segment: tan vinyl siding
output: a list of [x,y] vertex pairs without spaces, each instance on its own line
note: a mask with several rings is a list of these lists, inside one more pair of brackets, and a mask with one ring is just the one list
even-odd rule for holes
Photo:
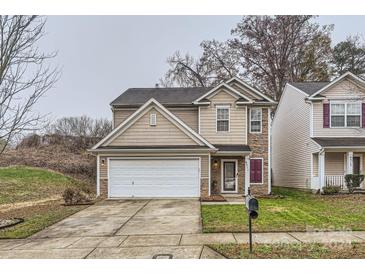
[[246,87],[244,87],[237,83],[233,82],[229,84],[229,85],[240,92],[244,95],[251,99],[257,100],[258,99],[263,99],[263,97],[259,96],[258,95],[253,93],[252,91],[248,91]]
[[344,175],[344,171],[345,163],[344,165],[345,159],[345,153],[337,152],[326,152],[325,155],[325,175]]
[[[168,108],[169,112],[170,111],[195,131],[198,132],[198,109],[197,107],[195,108]],[[113,111],[114,123],[114,127],[116,127],[124,121],[133,113],[138,109],[136,108],[133,108],[129,109],[114,109]]]
[[133,113],[136,111],[136,108],[131,108],[133,109],[115,109],[113,110],[114,128],[116,127],[124,121]]
[[273,185],[300,188],[309,188],[311,179],[311,159],[312,153],[318,151],[316,146],[310,138],[310,106],[305,101],[305,95],[297,91],[290,86],[286,87],[275,115],[272,130],[272,153]]
[[[164,117],[164,116],[154,109],[152,109],[145,114],[129,128],[119,136],[111,142],[110,146],[139,146],[174,145],[197,145],[197,143],[188,136],[177,127]],[[157,126],[150,126],[149,121],[150,113],[155,113],[157,116]]]
[[183,108],[169,108],[167,109],[180,119],[192,129],[197,132],[198,132],[198,108],[187,108],[189,109]]
[[[236,106],[235,104],[236,98],[229,94],[224,91],[221,91],[211,98],[210,97],[211,102],[210,106],[200,107],[200,134],[205,138],[212,144],[247,144],[246,135],[246,106]],[[230,132],[216,132],[216,105],[230,105]]]
[[313,104],[313,136],[316,137],[356,137],[365,136],[365,130],[362,128],[323,128],[323,103],[321,102],[316,102],[314,103]]
[[208,178],[209,176],[209,156],[202,156],[201,159],[201,178]]
[[327,90],[322,93],[321,94],[321,95],[326,97],[329,99],[341,99],[355,97],[359,98],[359,97],[363,98],[365,95],[365,90],[353,82],[349,80],[344,80],[340,82],[331,87]]

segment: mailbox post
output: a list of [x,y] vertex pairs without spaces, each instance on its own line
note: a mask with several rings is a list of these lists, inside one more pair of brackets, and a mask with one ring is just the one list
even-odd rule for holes
[[247,209],[249,221],[249,243],[250,253],[252,253],[252,219],[256,219],[258,216],[259,204],[257,199],[250,195],[250,189],[248,189],[248,194],[245,198],[245,204]]

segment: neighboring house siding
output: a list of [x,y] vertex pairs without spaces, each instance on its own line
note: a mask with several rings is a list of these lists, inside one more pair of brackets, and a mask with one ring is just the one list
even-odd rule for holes
[[313,176],[316,177],[318,176],[318,153],[314,153],[313,156]]
[[[198,132],[198,108],[168,108],[169,112],[170,111],[195,131]],[[113,110],[114,122],[114,127],[116,127],[126,119],[133,113],[138,109],[136,108],[133,108],[129,109],[115,109]]]
[[345,153],[339,152],[327,152],[325,155],[325,175],[344,175],[344,167],[345,157]]
[[[144,114],[143,116],[124,132],[110,143],[110,146],[139,146],[174,145],[198,145],[194,141],[173,124],[157,111],[153,109]],[[149,123],[150,113],[156,113],[157,117],[157,126],[150,126]]]
[[314,102],[313,105],[313,136],[316,137],[357,137],[364,136],[365,132],[364,128],[324,128],[323,125],[323,103],[321,102]]
[[[238,100],[229,94],[223,91],[221,91],[214,96],[210,98],[211,102],[210,106],[200,107],[200,134],[205,138],[212,144],[247,144],[246,135],[246,106],[236,106],[234,101]],[[230,132],[216,132],[216,105],[230,105]]]
[[364,96],[364,89],[363,89],[351,81],[349,80],[344,80],[340,82],[331,87],[327,90],[321,93],[321,95],[326,97],[330,99],[344,99],[344,98],[348,99],[352,97],[357,98],[361,97],[362,99]]
[[261,99],[263,98],[255,94],[254,96],[253,92],[247,91],[247,88],[246,88],[239,84],[233,82],[229,85],[231,86],[249,98],[254,100],[257,99]]
[[306,188],[310,187],[311,173],[311,154],[317,150],[316,146],[310,138],[310,105],[305,102],[306,95],[288,85],[285,89],[275,115],[272,131],[272,158],[273,180],[273,185],[278,186],[294,187],[299,188]]

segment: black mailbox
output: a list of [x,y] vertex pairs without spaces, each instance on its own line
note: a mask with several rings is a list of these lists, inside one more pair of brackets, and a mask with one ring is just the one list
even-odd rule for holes
[[246,197],[246,201],[245,201],[247,209],[250,211],[258,211],[259,209],[259,205],[258,200],[250,195],[247,195]]

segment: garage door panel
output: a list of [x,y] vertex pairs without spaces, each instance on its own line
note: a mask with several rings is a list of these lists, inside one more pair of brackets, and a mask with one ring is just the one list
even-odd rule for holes
[[199,159],[186,159],[182,160],[170,159],[143,159],[123,160],[111,159],[109,165],[109,196],[112,197],[199,197],[200,190],[199,167]]

